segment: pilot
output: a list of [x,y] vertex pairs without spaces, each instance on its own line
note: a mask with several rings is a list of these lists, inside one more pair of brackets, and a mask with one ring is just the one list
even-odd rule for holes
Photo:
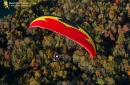
[[59,61],[60,58],[58,54],[55,54],[53,57],[53,61]]

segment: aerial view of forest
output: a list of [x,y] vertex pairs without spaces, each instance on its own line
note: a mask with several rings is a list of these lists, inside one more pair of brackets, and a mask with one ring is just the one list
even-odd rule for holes
[[[7,13],[3,17],[4,13],[2,11],[0,14],[0,85],[130,85],[130,0],[20,0],[13,6],[13,2],[9,2],[9,0],[2,0],[4,1],[8,1],[9,7],[7,10],[5,7]],[[28,29],[30,23],[35,19],[42,16],[53,16],[65,18],[77,24],[90,35],[93,40],[96,47],[96,55],[93,59],[92,57],[87,50],[86,50],[80,45],[76,42],[66,37],[55,32],[51,31],[47,29],[39,29],[39,27],[33,27],[33,29]],[[13,10],[12,12],[8,11],[11,8]],[[75,34],[74,36],[79,36]]]

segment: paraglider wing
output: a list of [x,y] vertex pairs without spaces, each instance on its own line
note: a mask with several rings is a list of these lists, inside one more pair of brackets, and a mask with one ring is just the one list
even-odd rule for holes
[[63,18],[51,16],[43,16],[41,17],[40,17],[36,19],[30,23],[29,28],[35,27],[39,27],[43,29],[47,29],[58,33],[69,38],[78,43],[82,46],[89,52],[93,59],[95,57],[96,53],[96,48],[94,43],[92,39],[88,34],[89,33],[87,33],[81,28],[75,24],[72,24],[71,21],[63,19]]

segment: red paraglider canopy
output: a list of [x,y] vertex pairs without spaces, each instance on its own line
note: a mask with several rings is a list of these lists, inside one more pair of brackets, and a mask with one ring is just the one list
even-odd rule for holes
[[35,27],[39,27],[43,29],[47,29],[58,33],[64,36],[69,38],[74,41],[78,43],[82,46],[89,52],[93,59],[95,57],[96,53],[96,48],[94,42],[87,32],[85,32],[82,28],[70,21],[62,18],[51,16],[43,16],[41,17],[40,17],[36,19],[30,24],[29,28]]

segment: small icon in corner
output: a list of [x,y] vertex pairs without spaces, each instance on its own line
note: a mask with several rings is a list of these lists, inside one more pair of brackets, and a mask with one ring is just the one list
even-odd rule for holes
[[5,8],[9,9],[8,1],[7,0],[3,0],[3,3]]

